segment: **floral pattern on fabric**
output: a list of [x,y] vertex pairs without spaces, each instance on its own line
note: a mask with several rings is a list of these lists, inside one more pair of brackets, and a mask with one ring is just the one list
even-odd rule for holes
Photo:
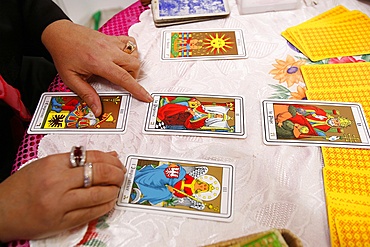
[[83,238],[76,246],[77,247],[87,246],[104,247],[109,246],[102,240],[105,239],[104,233],[101,233],[100,230],[104,230],[110,226],[106,223],[107,217],[108,219],[108,214],[103,216],[98,219],[92,221],[88,223],[88,228]]
[[288,55],[285,60],[280,59],[276,59],[276,64],[271,65],[275,68],[268,72],[273,75],[273,79],[277,80],[279,84],[269,84],[274,90],[274,92],[270,98],[275,99],[283,99],[302,100],[306,100],[306,91],[307,89],[304,80],[300,71],[300,67],[303,65],[316,64],[330,64],[347,63],[370,62],[370,54],[363,55],[357,56],[348,56],[326,59],[315,62],[313,62],[306,57],[297,49],[288,42],[288,46],[295,52],[299,54],[294,56]]
[[274,79],[279,80],[279,83],[286,83],[288,88],[300,82],[303,82],[303,78],[301,73],[300,71],[300,67],[306,63],[305,60],[301,59],[296,60],[292,56],[288,55],[287,56],[286,60],[284,60],[276,59],[277,64],[272,65],[276,68],[272,70],[269,73],[274,75]]

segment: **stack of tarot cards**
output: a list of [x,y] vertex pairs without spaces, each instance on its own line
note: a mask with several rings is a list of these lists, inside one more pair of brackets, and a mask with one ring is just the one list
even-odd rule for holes
[[203,1],[193,0],[186,1],[178,0],[151,0],[151,7],[153,15],[154,22],[157,27],[167,26],[171,25],[187,23],[192,22],[209,20],[217,18],[222,18],[227,17],[230,13],[229,5],[227,0],[201,0]]
[[[285,38],[312,61],[316,62],[320,60],[338,57],[359,55],[368,54],[370,53],[369,39],[370,39],[370,18],[364,13],[357,10],[350,11],[346,7],[339,5],[331,9],[296,26],[289,28],[282,32],[282,36]],[[332,40],[336,42],[326,42],[329,40]]]

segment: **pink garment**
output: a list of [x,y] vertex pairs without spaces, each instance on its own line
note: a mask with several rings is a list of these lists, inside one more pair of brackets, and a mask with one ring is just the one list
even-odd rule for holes
[[22,119],[26,121],[30,121],[32,117],[22,101],[21,98],[20,92],[15,88],[10,85],[5,81],[1,75],[0,76],[0,99],[2,100],[17,112]]

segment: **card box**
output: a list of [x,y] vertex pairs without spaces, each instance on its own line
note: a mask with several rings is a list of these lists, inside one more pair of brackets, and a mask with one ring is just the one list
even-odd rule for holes
[[289,10],[298,8],[300,4],[300,0],[236,0],[238,8],[240,14],[246,14],[259,13],[272,11],[276,11]]

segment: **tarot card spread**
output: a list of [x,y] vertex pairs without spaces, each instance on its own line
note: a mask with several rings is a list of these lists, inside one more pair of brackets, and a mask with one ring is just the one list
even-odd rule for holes
[[41,97],[37,108],[28,130],[28,134],[67,133],[71,134],[92,133],[97,134],[122,133],[125,131],[127,123],[127,118],[131,96],[127,93],[100,93],[99,95],[102,103],[103,113],[98,117],[94,116],[94,114],[84,101],[75,94],[73,93],[44,93]]
[[302,101],[264,100],[262,103],[264,131],[264,140],[265,144],[284,145],[298,145],[303,146],[307,145],[326,146],[357,147],[370,148],[370,136],[368,127],[361,105],[354,103],[325,102],[315,101]]
[[161,59],[165,61],[200,60],[225,59],[234,59],[247,58],[247,54],[244,42],[243,34],[242,30],[237,29],[235,30],[228,30],[183,30],[179,31],[173,30],[165,30],[162,32]]
[[186,94],[169,94],[171,93],[161,94],[155,93],[153,102],[149,104],[145,121],[144,133],[151,134],[161,134],[184,135],[205,136],[238,138],[242,138],[246,137],[244,107],[243,98],[238,96],[222,96]]
[[231,221],[232,217],[234,176],[234,169],[232,165],[205,161],[204,162],[198,161],[181,160],[153,157],[133,156],[128,156],[126,164],[127,172],[125,181],[121,189],[117,203],[118,208],[123,209],[173,215],[186,217],[199,218],[222,221]]

